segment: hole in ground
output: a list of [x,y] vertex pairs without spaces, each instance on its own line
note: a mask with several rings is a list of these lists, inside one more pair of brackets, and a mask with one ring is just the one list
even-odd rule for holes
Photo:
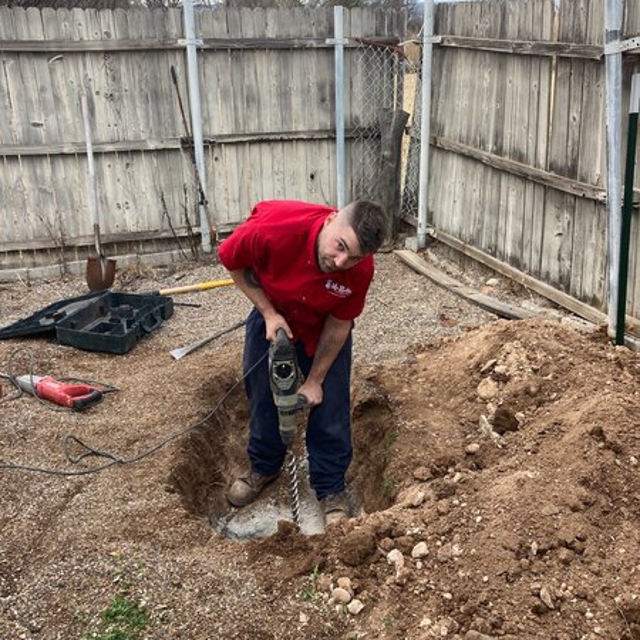
[[[185,438],[176,456],[169,479],[170,484],[181,496],[185,509],[194,516],[206,518],[215,529],[232,539],[243,540],[276,534],[278,520],[293,521],[289,488],[289,477],[285,468],[278,479],[264,491],[255,503],[241,509],[233,509],[224,495],[232,481],[248,469],[246,449],[249,433],[249,409],[243,386],[238,384],[208,423]],[[396,427],[386,397],[369,381],[365,387],[355,388],[352,425],[354,457],[347,476],[351,504],[354,515],[382,510],[391,506],[393,493],[386,478],[386,468],[390,458],[390,449],[396,435]],[[319,505],[309,485],[304,443],[301,428],[294,450],[296,454],[301,506],[301,533],[312,535],[324,532],[324,519]],[[200,395],[212,405],[233,387],[237,380],[237,374],[231,370],[222,372],[206,384]]]

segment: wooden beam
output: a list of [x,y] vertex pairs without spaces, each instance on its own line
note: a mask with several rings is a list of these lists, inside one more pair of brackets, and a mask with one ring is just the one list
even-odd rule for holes
[[[444,232],[435,229],[434,238],[511,279],[521,285],[547,298],[560,306],[597,325],[608,325],[608,316],[604,313],[585,303],[523,272]],[[640,336],[640,320],[627,315],[626,320],[627,330],[635,336]]]
[[[92,40],[0,40],[0,52],[50,53],[117,52],[185,49],[187,43],[182,39],[102,39]],[[197,40],[197,47],[202,50],[268,50],[333,49],[334,45],[328,38],[249,38],[227,39],[205,38]],[[397,46],[398,38],[376,38],[377,45]],[[354,38],[344,46],[351,48],[355,48],[363,46]]]
[[413,252],[406,250],[397,250],[393,252],[406,264],[419,273],[427,277],[436,284],[498,316],[510,319],[522,319],[533,317],[533,313],[509,304],[502,302],[466,286],[427,262]]
[[[330,140],[335,138],[335,130],[311,130],[307,131],[261,132],[254,133],[224,134],[204,137],[204,145],[210,145],[281,142],[300,141]],[[110,142],[93,142],[93,150],[95,154],[167,150],[177,150],[181,148],[192,146],[191,138],[171,138],[155,140],[137,140]],[[7,156],[75,155],[86,154],[86,143],[81,142],[23,145],[0,145],[0,157]],[[378,130],[354,128],[345,132],[345,136],[350,139],[366,137],[370,138],[379,136]]]
[[[605,189],[546,171],[463,144],[446,138],[432,136],[431,145],[437,148],[473,159],[495,169],[509,173],[578,197],[591,199],[601,203],[606,203],[606,197],[607,193]],[[634,189],[634,205],[640,204],[640,189]]]
[[[106,244],[114,244],[126,242],[139,242],[143,241],[174,238],[174,233],[169,230],[149,231],[101,234],[101,243]],[[10,252],[48,250],[57,250],[61,246],[49,238],[42,238],[25,241],[11,242],[0,242],[0,253]],[[78,246],[91,246],[94,242],[94,235],[87,235],[70,239],[64,246],[69,249]],[[187,238],[189,233],[186,227],[174,227],[175,235],[181,238]],[[199,230],[193,229],[192,234],[199,236]]]
[[490,51],[494,52],[547,57],[554,56],[598,60],[602,59],[604,52],[604,47],[597,45],[577,44],[573,43],[546,41],[535,41],[513,40],[469,37],[465,36],[441,35],[438,45],[446,47],[470,49],[478,51]]
[[[86,153],[86,143],[82,142],[41,144],[29,145],[0,145],[0,157],[7,156],[24,156],[59,155],[81,155]],[[93,143],[93,152],[97,154],[164,150],[175,149],[180,149],[181,143],[179,138],[159,140],[141,140]]]
[[[86,272],[86,259],[74,261],[68,261],[62,264],[4,269],[0,269],[0,282],[27,281],[38,279],[44,279],[53,280],[58,279],[64,274],[73,274],[79,276],[84,276]],[[184,262],[184,257],[179,249],[147,254],[139,253],[114,256],[117,260],[119,268],[140,266],[140,264],[151,267]]]

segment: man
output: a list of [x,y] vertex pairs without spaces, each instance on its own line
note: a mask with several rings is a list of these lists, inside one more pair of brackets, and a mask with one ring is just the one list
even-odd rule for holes
[[252,471],[234,482],[227,494],[228,501],[238,508],[253,501],[267,485],[278,477],[286,452],[278,431],[278,417],[269,383],[267,351],[279,328],[283,328],[295,345],[300,368],[306,378],[297,393],[305,396],[311,409],[306,432],[310,482],[323,508],[327,525],[348,516],[349,510],[345,487],[345,474],[352,458],[350,415],[351,332],[354,319],[362,312],[374,269],[373,255],[383,243],[386,226],[385,214],[379,205],[366,201],[354,201],[339,211],[326,206],[292,201],[259,202],[248,218],[220,245],[219,256],[235,283],[255,306],[247,320],[243,363],[246,390],[250,405],[250,438],[248,450]]

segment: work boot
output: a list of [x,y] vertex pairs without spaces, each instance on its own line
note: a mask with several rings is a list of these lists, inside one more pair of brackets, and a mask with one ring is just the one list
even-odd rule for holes
[[237,478],[227,493],[227,500],[235,507],[243,507],[254,501],[266,486],[272,482],[279,476],[279,472],[269,475],[264,475],[251,471],[249,475]]
[[335,494],[331,494],[320,500],[321,505],[325,516],[325,522],[327,526],[338,522],[349,517],[350,515],[350,510],[348,498],[346,490],[340,492]]

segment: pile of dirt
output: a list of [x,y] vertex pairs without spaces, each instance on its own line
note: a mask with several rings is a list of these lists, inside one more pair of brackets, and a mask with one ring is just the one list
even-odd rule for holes
[[497,322],[459,338],[446,340],[415,351],[411,363],[369,371],[369,384],[375,382],[391,401],[396,432],[386,475],[371,480],[379,484],[392,477],[398,488],[393,507],[341,525],[321,542],[323,584],[327,589],[341,577],[348,577],[365,609],[351,620],[355,636],[382,638],[541,638],[561,640],[584,638],[640,639],[640,480],[638,476],[640,400],[640,360],[626,350],[613,348],[600,336],[588,338],[554,322],[529,321],[515,323]]
[[[374,295],[384,301],[394,300],[393,319],[404,324],[397,334],[409,335],[420,297],[430,318],[455,311],[457,336],[444,326],[445,337],[422,336],[420,345],[396,344],[393,356],[357,359],[353,393],[355,458],[349,475],[361,514],[317,536],[302,536],[289,522],[280,522],[276,535],[241,543],[226,538],[211,527],[211,514],[229,509],[222,499],[230,478],[245,465],[247,409],[239,373],[241,335],[231,336],[174,364],[168,357],[169,350],[222,327],[206,324],[208,303],[214,318],[240,311],[241,295],[231,290],[192,300],[202,304],[194,324],[191,307],[179,307],[169,323],[129,354],[117,358],[60,347],[51,340],[0,342],[0,359],[6,363],[18,347],[32,346],[36,373],[71,374],[107,381],[121,390],[84,414],[56,412],[28,397],[0,403],[0,460],[87,474],[65,477],[0,469],[0,637],[45,640],[105,640],[114,603],[128,602],[147,613],[143,630],[128,629],[126,638],[330,639],[579,640],[640,639],[640,397],[640,357],[612,345],[600,334],[587,335],[551,320],[491,321],[476,329],[465,324],[467,305],[439,290],[404,289],[407,306],[401,307],[396,264],[379,261],[395,278],[378,278]],[[59,445],[70,432],[95,449],[126,460],[98,473],[88,472],[106,459],[85,458],[78,466],[63,460]],[[369,335],[392,340],[382,307],[359,323],[360,342]],[[25,315],[46,302],[33,291],[29,309],[11,285],[0,292],[4,307]],[[72,295],[76,282],[51,289],[51,296]],[[157,445],[157,450],[134,463],[126,463]],[[29,364],[25,357],[12,360],[15,368]],[[227,393],[222,409],[212,411]]]

